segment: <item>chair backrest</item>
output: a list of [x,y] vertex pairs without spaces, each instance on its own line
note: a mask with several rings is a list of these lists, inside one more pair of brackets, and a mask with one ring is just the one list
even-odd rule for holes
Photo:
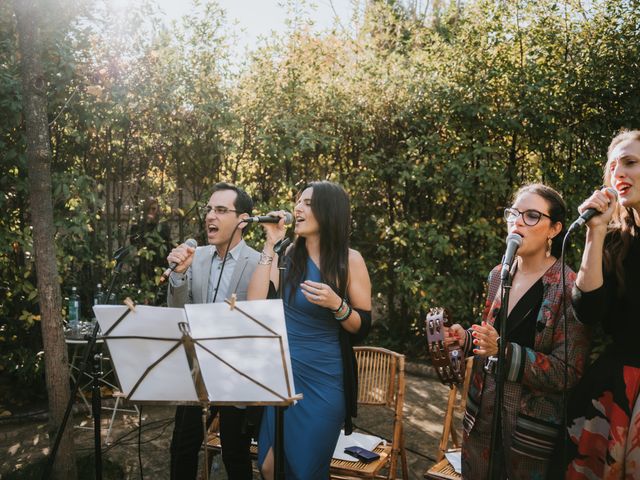
[[390,478],[394,478],[399,455],[403,461],[403,469],[406,473],[406,463],[404,453],[403,424],[403,414],[405,387],[405,359],[404,355],[379,347],[354,347],[358,368],[358,403],[362,405],[376,405],[388,407],[393,411],[393,417],[392,452],[389,466]]
[[358,403],[368,405],[384,405],[390,407],[396,406],[398,400],[404,401],[404,355],[379,347],[354,347],[358,368]]

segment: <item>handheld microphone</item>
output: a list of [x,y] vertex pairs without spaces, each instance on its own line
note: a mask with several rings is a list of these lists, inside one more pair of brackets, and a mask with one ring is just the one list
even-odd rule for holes
[[512,233],[507,236],[506,240],[507,248],[502,262],[501,279],[504,282],[508,277],[512,266],[515,259],[517,250],[521,245],[523,240],[521,235],[516,233]]
[[[263,215],[259,216],[255,216],[249,217],[243,221],[249,223],[278,223],[281,217],[269,215]],[[287,225],[291,224],[293,221],[293,215],[289,212],[284,212],[284,224]]]
[[[569,233],[579,228],[588,222],[592,218],[597,215],[601,213],[597,209],[593,208],[589,208],[584,211],[571,225],[568,230]],[[618,195],[617,191],[611,187],[606,187],[606,191],[610,192],[617,199]]]
[[[160,283],[164,282],[168,279],[170,275],[180,264],[175,262],[171,262],[169,266],[162,274],[160,279]],[[195,248],[197,247],[197,240],[190,238],[184,242],[188,247]]]
[[113,255],[113,259],[118,263],[122,262],[129,254],[131,249],[129,244],[129,246],[124,246],[119,248],[115,251]]

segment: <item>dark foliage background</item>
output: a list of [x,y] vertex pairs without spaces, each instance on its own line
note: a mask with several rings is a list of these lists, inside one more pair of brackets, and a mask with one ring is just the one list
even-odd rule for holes
[[[154,2],[143,3],[119,17],[101,2],[46,0],[43,4],[51,13],[45,54],[54,179],[55,234],[61,285],[66,296],[77,285],[87,319],[96,283],[108,284],[114,250],[128,244],[132,228],[143,215],[143,200],[156,196],[175,242],[202,232],[197,206],[207,201],[211,184],[223,180],[240,183],[254,196],[260,212],[277,207],[291,208],[296,191],[307,181],[326,178],[342,183],[351,195],[353,210],[352,246],[362,252],[373,278],[376,329],[368,341],[416,356],[424,355],[422,324],[427,307],[446,304],[463,324],[478,319],[486,275],[503,253],[505,230],[500,213],[520,185],[534,181],[546,182],[563,192],[572,212],[583,197],[599,184],[608,141],[620,127],[639,127],[640,9],[637,0],[576,1],[526,0],[439,2],[425,15],[398,1],[367,1],[350,28],[315,33],[307,27],[303,8],[291,8],[288,32],[260,44],[241,67],[234,66],[230,57],[232,39],[224,13],[214,2],[196,3],[193,14],[170,26],[162,24]],[[42,387],[42,357],[27,188],[21,94],[15,20],[10,3],[1,2],[0,15],[0,375],[21,387]],[[163,266],[162,238],[153,236],[132,255],[119,296],[129,295],[139,302],[153,302],[157,276],[138,270],[138,262]],[[577,267],[582,239],[577,236],[567,259]],[[249,241],[260,244],[259,228],[249,234]]]

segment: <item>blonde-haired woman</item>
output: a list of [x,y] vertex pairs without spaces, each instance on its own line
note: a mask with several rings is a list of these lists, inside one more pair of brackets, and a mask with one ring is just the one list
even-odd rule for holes
[[601,212],[587,223],[585,248],[573,295],[573,301],[577,319],[588,325],[600,323],[613,340],[607,349],[587,371],[569,403],[567,479],[640,479],[640,403],[637,398],[640,388],[640,130],[622,131],[610,143],[604,174],[605,185],[615,188],[617,196],[606,190],[598,190],[578,208],[581,212],[591,207]]

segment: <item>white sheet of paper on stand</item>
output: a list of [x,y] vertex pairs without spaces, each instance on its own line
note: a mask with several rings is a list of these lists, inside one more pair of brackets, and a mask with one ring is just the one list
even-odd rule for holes
[[[186,315],[189,321],[192,339],[198,342],[196,353],[211,402],[276,402],[295,395],[291,366],[287,363],[290,359],[282,300],[261,300],[259,301],[236,301],[237,308],[232,310],[227,303],[201,304],[185,305]],[[239,310],[256,319],[259,323],[244,315]]]
[[[120,305],[95,305],[94,311],[102,332],[107,332],[106,341],[122,392],[127,396],[134,390],[131,401],[194,402],[198,401],[184,349],[180,346],[166,357],[160,360],[165,354],[179,343],[182,335],[178,326],[178,322],[186,322],[185,309],[144,306],[138,306],[131,312],[110,332],[112,326],[128,307]],[[160,361],[144,378],[136,388],[135,386],[148,368]]]
[[461,464],[461,453],[462,452],[459,451],[455,452],[447,452],[446,451],[445,456],[448,461],[454,469],[456,473],[460,474],[462,473]]

